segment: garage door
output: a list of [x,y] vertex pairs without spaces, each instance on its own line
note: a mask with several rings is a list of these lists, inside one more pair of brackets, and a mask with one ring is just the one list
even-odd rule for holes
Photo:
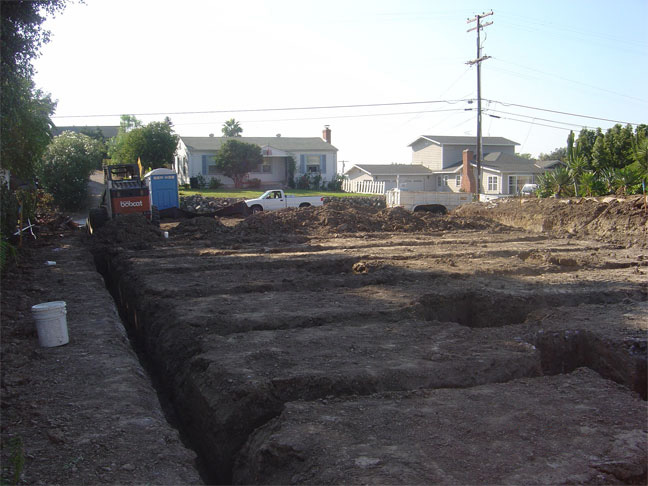
[[420,191],[424,190],[424,181],[421,179],[412,179],[410,180],[406,180],[401,183],[401,187],[406,188],[409,190],[414,191]]

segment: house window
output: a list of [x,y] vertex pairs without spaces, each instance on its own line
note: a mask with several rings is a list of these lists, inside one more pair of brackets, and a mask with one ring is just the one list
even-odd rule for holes
[[264,162],[264,163],[257,165],[253,171],[251,172],[262,173],[272,173],[272,166],[270,162]]
[[213,157],[208,155],[202,155],[201,160],[202,165],[201,170],[202,168],[201,173],[204,175],[208,175],[209,171],[208,167],[210,162],[213,162]]
[[218,175],[220,174],[217,168],[217,166],[212,164],[213,165],[208,165],[208,175]]
[[320,167],[321,159],[319,155],[309,155],[307,156],[306,157],[306,171],[309,173],[316,173],[320,172]]
[[534,178],[533,175],[509,175],[508,178],[508,194],[513,194],[511,195],[519,194],[522,188],[526,184],[530,184],[534,182]]
[[449,176],[447,175],[441,175],[437,177],[437,186],[439,187],[448,186]]
[[488,176],[487,181],[487,183],[488,191],[498,192],[498,177],[496,176]]
[[461,175],[457,175],[455,178],[455,185],[458,187],[462,186],[461,185]]

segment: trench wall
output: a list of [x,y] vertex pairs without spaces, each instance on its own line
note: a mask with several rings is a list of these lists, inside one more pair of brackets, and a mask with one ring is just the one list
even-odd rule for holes
[[[333,320],[313,314],[293,326],[276,317],[264,328],[264,320],[242,314],[246,309],[237,309],[240,319],[229,322],[226,313],[209,320],[184,320],[177,312],[189,295],[178,289],[176,296],[159,291],[151,281],[164,279],[164,273],[150,277],[125,254],[107,252],[96,256],[97,265],[120,309],[132,338],[147,356],[179,415],[180,425],[208,467],[214,483],[230,483],[236,455],[252,432],[280,414],[288,402],[423,388],[461,388],[528,377],[566,373],[584,365],[646,397],[646,345],[642,340],[606,338],[594,332],[583,332],[567,329],[540,331],[529,323],[530,316],[539,309],[619,302],[630,297],[645,301],[645,294],[622,291],[598,293],[586,290],[563,295],[552,293],[537,294],[476,290],[426,293],[416,286],[408,302],[360,315],[350,312],[337,314]],[[363,277],[353,270],[362,259],[355,257],[337,257],[321,264],[306,260],[299,264],[287,257],[285,262],[269,261],[259,265],[266,273],[288,266],[322,277],[321,288],[306,289],[313,293],[327,289],[324,277],[337,278],[346,291],[359,289],[370,294],[386,284],[385,296],[399,285],[414,285],[411,277],[391,270],[384,279],[371,272]],[[255,300],[267,293],[300,292],[285,280],[271,283],[219,282],[214,301],[236,299],[253,307]],[[301,343],[321,369],[300,370],[296,365],[302,357],[291,355],[290,343]],[[407,349],[413,361],[397,360],[387,351]],[[416,342],[442,342],[438,353],[422,349]],[[345,348],[339,353],[317,356],[317,350],[339,347]],[[387,336],[373,347],[366,344],[375,335]],[[273,311],[281,316],[288,311],[279,307]],[[221,262],[218,268],[225,272],[227,265]],[[326,362],[334,363],[336,367],[326,368]],[[257,322],[249,329],[245,323]],[[176,271],[184,264],[178,260]]]

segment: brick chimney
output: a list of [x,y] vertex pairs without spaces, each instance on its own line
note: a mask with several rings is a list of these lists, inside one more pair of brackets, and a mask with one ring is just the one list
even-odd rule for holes
[[329,125],[325,125],[325,127],[322,134],[322,138],[328,143],[330,144],[331,142],[331,131],[329,127]]
[[474,155],[472,151],[468,149],[463,151],[463,164],[461,184],[461,191],[469,193],[477,193],[477,186],[473,167],[471,165],[472,160]]

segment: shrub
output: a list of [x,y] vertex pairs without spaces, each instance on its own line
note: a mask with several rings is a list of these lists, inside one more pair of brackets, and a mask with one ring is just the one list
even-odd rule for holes
[[300,177],[299,178],[296,183],[296,188],[299,189],[309,189],[310,187],[310,179],[308,175],[309,174],[305,174]]
[[16,229],[18,221],[19,203],[15,193],[9,189],[10,188],[3,184],[0,187],[0,233],[8,237],[14,233]]
[[209,189],[218,189],[222,187],[223,185],[222,180],[221,182],[219,178],[213,177],[210,179],[209,186],[208,184]]
[[336,174],[334,178],[330,181],[328,183],[326,188],[324,188],[330,191],[335,191],[340,192],[342,189],[342,185],[345,177],[339,174]]
[[254,179],[249,179],[246,184],[248,188],[253,189],[259,189],[261,186],[261,180],[257,178],[252,178]]
[[103,148],[101,143],[85,135],[71,132],[64,132],[49,144],[37,168],[37,172],[43,188],[53,196],[55,203],[65,209],[71,210],[76,209],[84,202],[87,192],[87,184],[90,175],[100,161],[103,155]]
[[198,174],[195,178],[197,183],[198,188],[203,189],[207,187],[207,182],[205,178],[202,174]]

